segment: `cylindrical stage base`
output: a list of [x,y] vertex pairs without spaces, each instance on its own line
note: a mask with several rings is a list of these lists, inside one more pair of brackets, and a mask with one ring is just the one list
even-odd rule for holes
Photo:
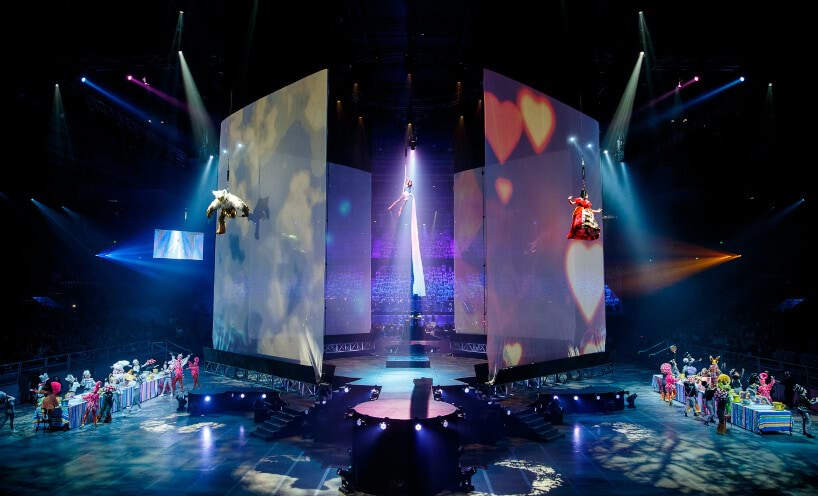
[[460,450],[459,434],[450,424],[458,419],[458,409],[453,405],[439,401],[430,402],[423,413],[412,407],[409,400],[378,400],[360,404],[354,408],[353,425],[352,463],[348,471],[343,474],[355,491],[383,495],[434,495],[446,490],[456,490],[463,476],[459,462]]

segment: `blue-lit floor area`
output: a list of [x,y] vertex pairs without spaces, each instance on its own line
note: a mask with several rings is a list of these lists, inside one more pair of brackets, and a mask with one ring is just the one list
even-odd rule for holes
[[[324,408],[333,418],[311,419],[322,424],[323,436],[297,435],[266,441],[250,435],[257,427],[252,412],[229,411],[197,416],[179,410],[176,398],[166,396],[144,401],[142,410],[115,415],[111,423],[60,432],[34,432],[32,424],[33,405],[18,406],[14,434],[6,423],[0,431],[0,477],[4,494],[67,494],[332,495],[340,493],[342,480],[337,471],[351,465],[349,443],[354,422],[340,414],[348,404],[371,400],[368,389],[342,391],[334,391],[326,406],[337,402],[339,409]],[[531,495],[748,494],[818,494],[818,441],[801,435],[801,417],[795,413],[793,433],[758,434],[734,425],[723,435],[718,435],[714,424],[706,425],[696,416],[685,417],[682,402],[665,403],[651,387],[652,370],[616,363],[612,374],[588,380],[638,394],[632,408],[596,413],[566,413],[563,424],[556,427],[564,436],[545,442],[503,434],[492,444],[473,443],[463,446],[459,462],[462,468],[474,467],[471,494]],[[435,379],[448,382],[450,367],[456,376],[456,357],[431,357],[432,368],[405,371],[407,380],[439,373]],[[516,387],[500,403],[503,412],[519,409],[537,397],[537,389]],[[235,387],[241,383],[209,373],[201,374],[204,387]],[[369,371],[369,377],[392,380],[395,371],[385,369],[385,360],[378,359],[380,371]],[[480,416],[471,414],[458,421],[473,432],[482,428]],[[309,407],[314,399],[288,396],[291,403]],[[560,387],[586,387],[588,383],[577,381]],[[377,460],[367,464],[368,470],[379,470],[378,464]],[[320,407],[310,414],[321,415]],[[326,432],[338,432],[336,439]]]

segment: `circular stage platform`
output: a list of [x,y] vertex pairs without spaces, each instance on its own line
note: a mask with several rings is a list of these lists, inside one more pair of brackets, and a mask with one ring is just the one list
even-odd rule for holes
[[458,409],[454,405],[440,401],[435,401],[421,402],[421,404],[415,404],[409,399],[381,399],[374,401],[370,401],[358,404],[352,409],[359,415],[378,419],[405,420],[421,420],[448,416],[456,413]]

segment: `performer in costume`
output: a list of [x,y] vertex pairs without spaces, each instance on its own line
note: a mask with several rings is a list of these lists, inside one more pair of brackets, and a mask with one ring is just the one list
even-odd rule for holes
[[93,379],[89,370],[85,370],[83,373],[82,380],[80,381],[80,385],[83,389],[88,391],[92,390],[95,386],[97,381]]
[[710,384],[705,378],[701,382],[702,387],[705,388],[704,397],[705,406],[706,408],[708,417],[704,420],[704,425],[708,425],[715,422],[716,411],[715,402],[716,384]]
[[99,390],[103,384],[98,380],[93,387],[92,391],[83,395],[82,397],[85,402],[85,411],[80,426],[83,427],[89,415],[90,415],[95,428],[100,416],[98,416],[100,399]]
[[3,411],[2,419],[0,419],[0,430],[8,420],[9,423],[12,434],[17,432],[14,428],[15,407],[16,399],[12,396],[8,395],[4,392],[0,390],[0,407]]
[[77,380],[71,373],[65,376],[65,380],[68,385],[68,390],[65,395],[65,399],[69,399],[73,397],[76,393],[81,384]]
[[148,359],[144,364],[147,370],[143,372],[138,360],[134,358],[132,370],[130,371],[133,377],[134,389],[132,403],[131,407],[137,407],[141,412],[141,401],[142,393],[141,389],[146,377],[149,373],[148,367],[156,363],[156,359]]
[[811,417],[810,408],[818,402],[818,398],[809,398],[806,388],[796,383],[793,388],[796,395],[796,406],[798,411],[802,417],[802,422],[803,434],[809,438],[813,438],[815,436],[811,434]]
[[219,210],[216,234],[224,234],[226,231],[226,218],[236,218],[239,211],[243,214],[240,216],[249,218],[250,214],[250,209],[242,199],[225,189],[217,191],[211,191],[215,198],[208,207],[206,211],[206,216],[209,220],[216,210]]
[[715,395],[716,405],[716,411],[718,419],[717,434],[724,434],[727,432],[726,423],[727,417],[731,412],[730,408],[732,400],[731,397],[730,378],[725,374],[720,374],[718,377]]
[[201,387],[199,380],[199,357],[194,357],[193,362],[188,363],[188,369],[190,370],[193,381],[193,387],[194,391],[197,387]]
[[694,415],[694,417],[698,415],[697,389],[696,384],[696,376],[687,376],[684,386],[684,391],[686,399],[686,407],[684,413],[687,418],[688,412],[692,407]]
[[698,371],[694,364],[697,360],[692,357],[688,351],[683,359],[683,364],[682,370],[686,376],[692,376],[697,375]]
[[711,363],[708,370],[709,375],[711,384],[717,384],[721,371],[718,366],[718,361],[720,358],[720,356],[715,357],[709,356]]
[[187,357],[182,358],[181,352],[176,358],[174,362],[172,373],[173,373],[172,386],[172,394],[175,395],[176,389],[176,385],[179,385],[180,390],[184,390],[183,381],[184,370],[184,366],[187,364],[190,357],[190,353]]
[[110,382],[102,388],[102,392],[100,396],[100,404],[99,419],[105,423],[110,423],[112,420],[112,412],[114,401],[114,394],[116,390],[116,385],[112,382]]
[[672,401],[676,396],[675,378],[674,378],[671,364],[666,362],[660,366],[660,370],[664,377],[664,391],[662,391],[662,399],[669,402],[672,407]]
[[765,403],[772,404],[771,391],[776,381],[774,377],[770,375],[766,372],[759,373],[759,384],[757,390],[757,395],[762,397],[766,399]]
[[743,389],[742,381],[745,371],[743,367],[740,373],[737,370],[733,369],[730,371],[731,383],[731,387],[736,394],[740,394]]
[[400,217],[403,208],[406,204],[410,197],[413,197],[413,183],[411,179],[405,177],[404,187],[400,197],[397,198],[388,208],[389,212],[393,208],[400,203],[400,206],[397,213],[397,216]]
[[172,391],[171,384],[173,372],[172,364],[174,361],[172,357],[171,361],[164,362],[161,372],[162,376],[161,381],[160,390],[157,395],[171,394]]
[[592,204],[588,198],[587,190],[582,189],[580,198],[576,199],[572,196],[568,196],[568,202],[575,206],[572,216],[572,220],[571,227],[567,235],[567,239],[594,240],[599,238],[600,229],[593,213],[600,213],[603,209],[592,209]]

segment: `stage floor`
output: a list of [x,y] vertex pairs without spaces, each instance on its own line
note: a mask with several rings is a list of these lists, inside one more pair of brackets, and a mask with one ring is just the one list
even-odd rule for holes
[[[468,445],[460,462],[478,469],[472,480],[476,495],[647,495],[735,494],[802,495],[818,493],[818,442],[801,435],[800,417],[795,414],[794,434],[774,433],[762,435],[734,427],[725,435],[717,435],[715,426],[705,426],[699,417],[685,417],[683,404],[662,402],[650,384],[653,370],[630,365],[614,364],[614,374],[566,385],[609,384],[637,394],[636,408],[605,414],[567,414],[560,429],[567,436],[545,443],[507,436],[493,446]],[[321,444],[299,436],[269,442],[249,435],[256,427],[252,414],[230,413],[194,417],[176,411],[176,400],[168,396],[145,401],[142,411],[116,416],[112,423],[64,432],[33,433],[31,404],[18,407],[14,435],[7,424],[0,430],[0,479],[6,493],[38,496],[64,494],[102,495],[121,494],[338,496],[340,479],[335,470],[350,465],[348,445]],[[336,373],[358,378],[356,384],[394,383],[396,392],[404,383],[391,374],[409,372],[409,378],[433,375],[436,384],[457,383],[457,378],[474,376],[472,365],[480,360],[433,356],[431,369],[387,370],[384,357],[344,359]],[[229,389],[239,382],[202,372],[202,382],[210,389]],[[522,404],[536,397],[537,389],[517,388],[505,402]],[[352,429],[339,418],[333,429]],[[356,365],[352,362],[367,362],[378,366]]]

